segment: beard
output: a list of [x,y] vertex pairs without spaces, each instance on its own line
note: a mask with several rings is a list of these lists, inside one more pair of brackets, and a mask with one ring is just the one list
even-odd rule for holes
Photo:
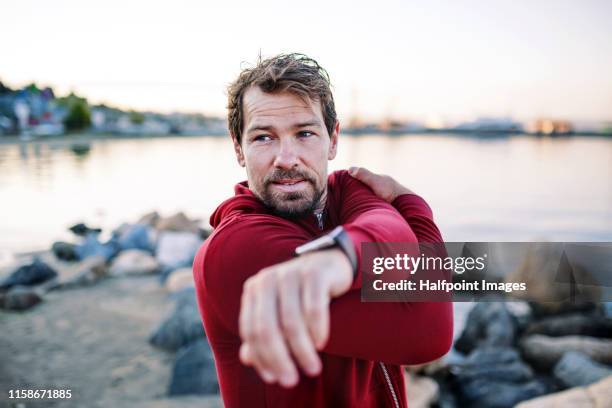
[[[296,219],[313,213],[319,205],[319,202],[324,193],[324,187],[317,186],[316,179],[305,172],[296,170],[282,170],[278,169],[264,179],[263,184],[263,191],[260,198],[266,206],[272,210],[278,216],[288,219]],[[272,187],[275,182],[283,179],[304,180],[307,184],[307,188],[301,191],[290,192],[274,191]]]

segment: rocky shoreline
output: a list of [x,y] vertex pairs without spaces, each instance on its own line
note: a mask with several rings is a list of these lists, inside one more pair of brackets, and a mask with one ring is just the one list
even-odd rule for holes
[[[0,271],[0,356],[0,391],[7,396],[10,389],[38,388],[73,389],[73,398],[69,400],[0,400],[0,406],[15,407],[55,406],[222,407],[212,354],[202,327],[195,297],[191,267],[195,253],[210,233],[182,212],[166,218],[151,212],[135,222],[120,225],[105,242],[99,240],[100,230],[80,223],[70,228],[75,237],[74,242],[55,242],[49,251],[31,255]],[[490,300],[473,305],[455,304],[456,340],[452,351],[442,359],[426,365],[406,368],[408,398],[410,407],[519,407],[560,406],[605,407],[612,399],[612,320],[609,307],[588,299],[551,303],[516,300],[510,302]]]

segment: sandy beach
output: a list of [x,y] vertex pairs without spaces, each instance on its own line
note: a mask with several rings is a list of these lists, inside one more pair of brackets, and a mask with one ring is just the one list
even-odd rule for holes
[[[158,276],[127,276],[118,278],[106,278],[92,286],[51,292],[46,294],[43,302],[24,312],[0,312],[0,373],[1,407],[209,407],[221,407],[220,397],[182,397],[170,398],[166,396],[175,354],[158,349],[148,344],[148,337],[163,317],[171,311],[173,304],[166,291],[159,283]],[[71,389],[72,398],[63,400],[9,400],[7,392],[11,389]]]

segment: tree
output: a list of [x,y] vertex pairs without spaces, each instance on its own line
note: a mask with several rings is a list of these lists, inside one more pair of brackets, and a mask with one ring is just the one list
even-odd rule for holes
[[68,109],[68,113],[63,122],[66,130],[71,131],[75,131],[82,130],[88,128],[91,124],[91,114],[88,103],[84,99],[78,98],[74,98],[69,105]]

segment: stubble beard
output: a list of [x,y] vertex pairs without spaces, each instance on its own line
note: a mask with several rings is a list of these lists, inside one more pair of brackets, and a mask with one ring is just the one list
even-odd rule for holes
[[[290,219],[295,219],[310,215],[320,206],[320,201],[324,194],[325,188],[317,188],[316,180],[304,172],[288,171],[279,170],[264,179],[263,186],[263,191],[260,198],[263,202],[265,206],[272,210],[273,213],[283,218]],[[310,187],[302,191],[294,192],[277,192],[272,190],[272,185],[276,180],[285,179],[303,179],[308,183]]]

